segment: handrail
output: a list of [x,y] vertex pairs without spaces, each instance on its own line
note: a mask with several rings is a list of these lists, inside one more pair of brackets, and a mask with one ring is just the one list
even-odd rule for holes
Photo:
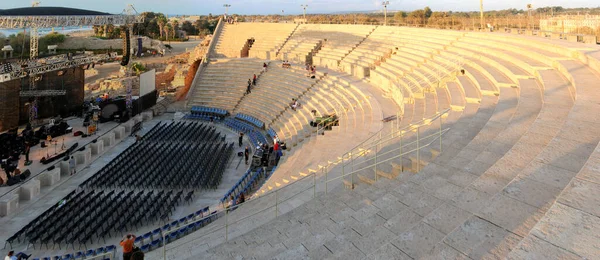
[[[418,137],[416,141],[418,145],[417,148],[402,152],[397,156],[380,161],[378,161],[359,170],[354,170],[348,173],[344,173],[344,160],[350,160],[344,157],[334,162],[329,162],[324,166],[320,166],[319,170],[311,172],[280,189],[273,190],[254,198],[227,208],[220,209],[209,215],[185,224],[185,227],[192,226],[199,222],[212,218],[225,215],[225,223],[207,231],[198,237],[179,245],[174,246],[172,249],[194,242],[218,231],[225,229],[225,240],[228,240],[228,230],[230,225],[242,222],[252,217],[269,210],[275,208],[275,216],[277,217],[279,213],[278,207],[279,203],[285,202],[311,189],[313,190],[313,198],[316,197],[316,190],[318,185],[325,185],[325,193],[328,193],[328,184],[350,175],[352,176],[359,171],[373,167],[391,160],[420,150],[433,144],[437,138],[434,138],[423,145],[420,145],[419,141],[429,139],[438,135],[441,143],[442,136],[450,129],[442,129],[442,116],[451,110],[447,109],[428,119],[422,121],[428,120],[432,121],[436,120],[440,120],[440,127],[438,132],[422,137]],[[240,218],[232,221],[229,220],[229,212],[249,203],[259,203],[266,200],[273,195],[275,196],[275,205],[269,205],[257,211],[240,216]],[[312,185],[299,191],[293,193],[292,195],[286,194],[287,198],[279,199],[279,193],[290,190],[298,184],[311,178],[313,179]],[[341,160],[342,175],[331,179],[328,178],[329,172],[334,169],[329,166],[338,165]],[[163,258],[166,259],[166,238],[168,234],[175,232],[182,227],[176,229],[162,232],[163,240]],[[320,171],[324,174],[325,180],[321,179],[317,183],[317,175]],[[397,138],[405,135],[409,132],[397,131],[401,133]],[[418,129],[423,126],[413,125],[409,126]],[[401,147],[411,145],[411,143],[404,145],[400,141]]]
[[210,59],[210,57],[220,37],[223,25],[224,25],[223,20],[223,18],[219,18],[219,20],[216,27],[215,26],[215,31],[213,32],[213,36],[209,45],[204,63],[209,62],[206,60]]
[[[395,159],[400,158],[405,155],[407,155],[424,148],[429,146],[436,140],[434,139],[431,141],[423,146],[421,146],[400,154],[391,158],[386,159],[382,161],[378,161],[377,164],[381,164]],[[371,165],[355,170],[351,171],[350,173],[346,173],[341,176],[335,177],[337,178],[329,179],[329,181],[330,181],[342,178],[346,176],[354,174],[370,168],[374,166],[375,165]],[[442,135],[446,133],[450,130],[450,128],[446,128],[439,133],[435,133],[425,137],[423,137],[423,139],[427,139],[436,135],[440,134]],[[396,149],[400,149],[402,148],[398,148]]]

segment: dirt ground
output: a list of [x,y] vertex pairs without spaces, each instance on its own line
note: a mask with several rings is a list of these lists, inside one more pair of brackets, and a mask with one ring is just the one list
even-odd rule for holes
[[[135,62],[141,62],[145,64],[162,63],[171,57],[185,52],[191,50],[202,42],[195,39],[187,42],[171,42],[170,45],[174,48],[163,57],[158,56],[156,57],[146,57],[136,58],[131,61]],[[120,66],[119,62],[113,62],[109,63],[106,63],[102,65],[96,65],[95,68],[99,74],[85,79],[85,83],[93,83],[99,79],[108,78],[112,75],[117,75],[121,66]],[[163,44],[169,44],[168,41]]]

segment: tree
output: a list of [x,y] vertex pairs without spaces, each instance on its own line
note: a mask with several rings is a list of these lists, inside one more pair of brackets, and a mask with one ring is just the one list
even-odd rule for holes
[[160,37],[161,38],[163,37],[163,33],[165,29],[166,23],[167,25],[167,20],[165,16],[161,14],[155,18],[157,23],[159,27]]
[[169,39],[169,35],[172,30],[172,26],[171,23],[167,23],[164,27],[165,37],[165,39]]
[[185,34],[192,35],[197,35],[198,33],[198,31],[190,21],[184,21],[181,26],[181,29],[187,33]]
[[418,10],[416,10],[412,12],[408,15],[409,20],[414,24],[425,24],[426,19],[425,16],[425,11],[422,9]]
[[431,18],[432,13],[432,9],[431,11],[430,6],[429,8],[428,6],[424,8],[424,16],[427,20],[430,16]]
[[173,38],[177,38],[177,33],[179,26],[179,21],[177,20],[173,20],[171,23],[172,28],[172,32]]
[[394,16],[394,20],[399,22],[403,22],[408,15],[406,12],[402,11],[397,11],[399,12],[396,12]]

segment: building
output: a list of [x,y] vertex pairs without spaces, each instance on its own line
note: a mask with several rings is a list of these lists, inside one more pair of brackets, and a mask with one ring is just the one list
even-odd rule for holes
[[547,18],[540,20],[540,29],[543,31],[549,31],[569,33],[583,33],[584,28],[589,28],[595,31],[600,28],[600,15],[564,15]]

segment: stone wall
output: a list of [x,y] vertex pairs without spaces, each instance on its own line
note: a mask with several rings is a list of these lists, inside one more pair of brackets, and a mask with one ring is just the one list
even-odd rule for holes
[[[116,39],[104,40],[93,37],[67,37],[63,43],[59,44],[58,49],[86,49],[90,50],[95,49],[123,49],[123,39]],[[151,49],[160,50],[164,48],[164,45],[159,41],[151,39],[147,37],[142,37],[143,39],[142,45],[146,48]],[[137,44],[137,38],[131,38],[131,46],[135,48]]]
[[171,64],[169,64],[165,70],[164,72],[156,73],[156,79],[155,81],[156,85],[156,89],[162,89],[163,87],[169,87],[171,83],[174,79],[177,69],[177,65]]

